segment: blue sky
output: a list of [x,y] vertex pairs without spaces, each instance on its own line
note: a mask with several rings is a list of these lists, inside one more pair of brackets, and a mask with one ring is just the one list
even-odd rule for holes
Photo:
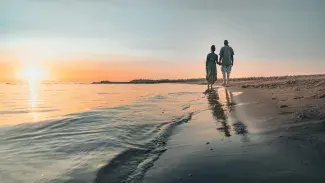
[[321,0],[221,0],[164,0],[120,0],[116,1],[112,0],[0,0],[0,51],[11,51],[23,56],[31,53],[36,54],[42,51],[43,57],[74,56],[115,55],[151,58],[153,62],[163,61],[171,65],[175,62],[184,64],[189,63],[202,62],[212,43],[221,48],[224,39],[228,39],[235,52],[237,62],[241,61],[248,65],[263,65],[282,64],[286,67],[297,65],[311,70],[311,72],[325,72],[320,67],[325,68],[325,25],[324,21],[325,13],[325,1]]

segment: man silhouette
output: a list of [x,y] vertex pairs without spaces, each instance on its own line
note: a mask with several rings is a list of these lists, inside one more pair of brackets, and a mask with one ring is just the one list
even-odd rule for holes
[[234,53],[233,49],[229,46],[229,44],[227,40],[225,40],[224,42],[224,46],[220,49],[219,57],[220,56],[219,60],[219,64],[223,65],[222,66],[221,69],[223,76],[223,81],[222,85],[228,85],[229,83],[229,81],[230,75],[234,60]]

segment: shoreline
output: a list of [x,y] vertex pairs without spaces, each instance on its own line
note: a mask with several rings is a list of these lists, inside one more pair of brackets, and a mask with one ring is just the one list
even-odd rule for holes
[[193,116],[192,120],[188,123],[177,127],[167,143],[166,150],[146,173],[141,183],[161,182],[163,183],[186,182],[240,182],[244,181],[251,182],[285,182],[289,181],[302,182],[325,182],[325,176],[322,171],[325,167],[325,101],[324,97],[325,87],[325,76],[309,76],[294,79],[290,78],[279,80],[232,82],[229,87],[218,87],[207,96],[207,103],[209,110]]

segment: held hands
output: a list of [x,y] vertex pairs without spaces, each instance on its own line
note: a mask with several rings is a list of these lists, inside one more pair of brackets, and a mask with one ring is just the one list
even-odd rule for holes
[[217,62],[218,66],[219,65],[223,64],[221,62]]

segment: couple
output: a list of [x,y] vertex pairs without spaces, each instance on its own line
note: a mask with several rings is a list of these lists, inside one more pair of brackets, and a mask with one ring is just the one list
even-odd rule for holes
[[234,58],[234,53],[233,49],[229,46],[228,40],[224,40],[224,45],[221,49],[219,55],[220,57],[218,61],[218,55],[214,53],[216,49],[214,45],[211,46],[211,51],[212,52],[207,55],[206,64],[206,78],[208,85],[208,89],[210,89],[217,79],[217,73],[216,64],[221,65],[221,69],[223,76],[223,81],[222,85],[228,85],[232,66],[233,66]]

